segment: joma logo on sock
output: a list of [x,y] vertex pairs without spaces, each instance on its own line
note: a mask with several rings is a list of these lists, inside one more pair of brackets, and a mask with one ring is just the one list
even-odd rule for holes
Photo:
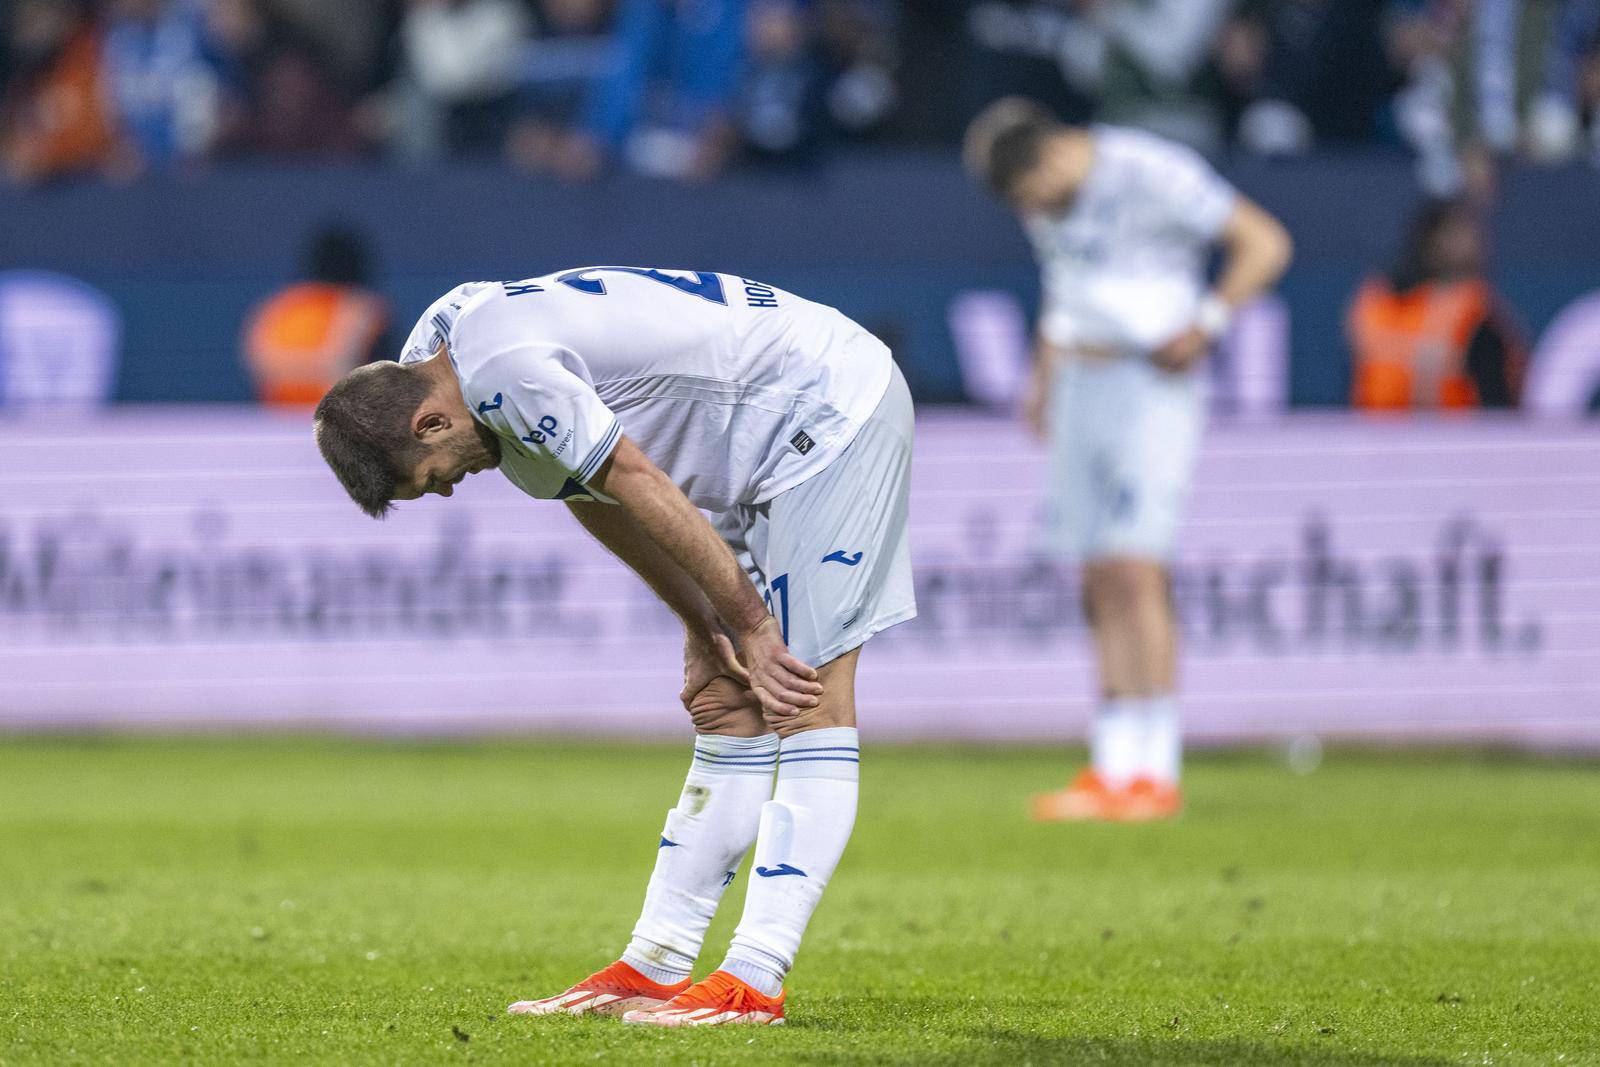
[[783,863],[773,867],[757,867],[756,872],[760,877],[768,878],[791,875],[806,877],[805,872],[787,863]]

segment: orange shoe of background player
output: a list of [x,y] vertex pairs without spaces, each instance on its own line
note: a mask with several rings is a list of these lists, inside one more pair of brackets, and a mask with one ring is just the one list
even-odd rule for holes
[[1182,792],[1175,783],[1157,781],[1147,777],[1136,778],[1122,793],[1120,821],[1150,821],[1171,818],[1181,813],[1183,806]]
[[664,1004],[627,1012],[623,1017],[624,1023],[676,1027],[732,1025],[783,1025],[785,992],[773,997],[767,996],[731,974],[718,970]]
[[1121,817],[1123,793],[1110,787],[1094,769],[1084,769],[1066,789],[1035,795],[1030,806],[1034,820],[1050,822],[1101,821],[1116,821]]
[[671,985],[662,985],[651,980],[623,961],[619,960],[585,979],[558,995],[540,1000],[516,1002],[509,1006],[508,1013],[540,1016],[555,1014],[577,1015],[591,1013],[606,1015],[620,1015],[633,1009],[653,1007],[667,1002],[690,988],[690,980],[686,978]]

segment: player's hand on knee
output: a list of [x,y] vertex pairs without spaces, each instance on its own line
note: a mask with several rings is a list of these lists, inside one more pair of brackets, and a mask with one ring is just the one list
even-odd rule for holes
[[818,705],[823,692],[816,670],[792,655],[783,640],[776,620],[769,617],[754,629],[741,635],[741,659],[747,671],[749,687],[756,695],[769,722],[794,715]]
[[754,693],[734,679],[724,675],[713,678],[684,702],[698,733],[724,733],[742,736],[753,736],[763,731],[761,703]]
[[692,711],[691,702],[714,678],[726,676],[742,684],[747,678],[746,670],[740,662],[731,640],[724,633],[716,632],[709,635],[686,631],[684,651],[684,684],[679,696],[685,708]]

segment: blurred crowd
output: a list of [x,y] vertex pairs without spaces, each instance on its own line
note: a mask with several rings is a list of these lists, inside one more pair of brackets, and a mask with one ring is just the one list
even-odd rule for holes
[[987,100],[1016,91],[1046,100],[1066,117],[1143,125],[1213,152],[1231,147],[1266,155],[1298,154],[1323,144],[1390,143],[1414,150],[1425,189],[1441,196],[1471,189],[1499,158],[1516,155],[1547,163],[1600,156],[1600,0],[10,0],[0,10],[0,142],[6,175],[23,185],[86,172],[124,180],[151,169],[198,168],[217,158],[387,157],[409,163],[486,157],[580,181],[616,166],[668,177],[702,178],[736,162],[803,160],[842,140],[953,143],[966,119]]
[[513,165],[581,180],[614,163],[668,176],[697,177],[717,172],[737,153],[788,155],[807,152],[824,130],[851,132],[881,125],[892,104],[893,18],[885,0],[83,0],[14,0],[2,10],[0,125],[6,171],[14,182],[31,183],[85,171],[123,179],[153,168],[194,168],[214,159],[385,156],[408,162],[500,157]]

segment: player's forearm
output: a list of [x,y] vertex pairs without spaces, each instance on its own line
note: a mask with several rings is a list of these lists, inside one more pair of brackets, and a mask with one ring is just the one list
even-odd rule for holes
[[1287,230],[1272,216],[1250,202],[1241,200],[1223,235],[1224,261],[1214,292],[1231,308],[1238,308],[1276,284],[1287,268],[1292,258],[1293,245]]
[[740,636],[753,630],[770,617],[760,596],[726,544],[680,489],[625,436],[594,480],[602,491],[617,500],[637,529],[690,578],[723,623]]
[[1032,351],[1034,366],[1040,368],[1048,368],[1065,356],[1067,349],[1063,346],[1048,340],[1042,328],[1035,333]]
[[569,502],[569,508],[586,530],[641,578],[646,584],[680,619],[689,633],[703,637],[708,636],[717,630],[717,614],[699,587],[683,569],[638,528],[625,508],[594,502]]

